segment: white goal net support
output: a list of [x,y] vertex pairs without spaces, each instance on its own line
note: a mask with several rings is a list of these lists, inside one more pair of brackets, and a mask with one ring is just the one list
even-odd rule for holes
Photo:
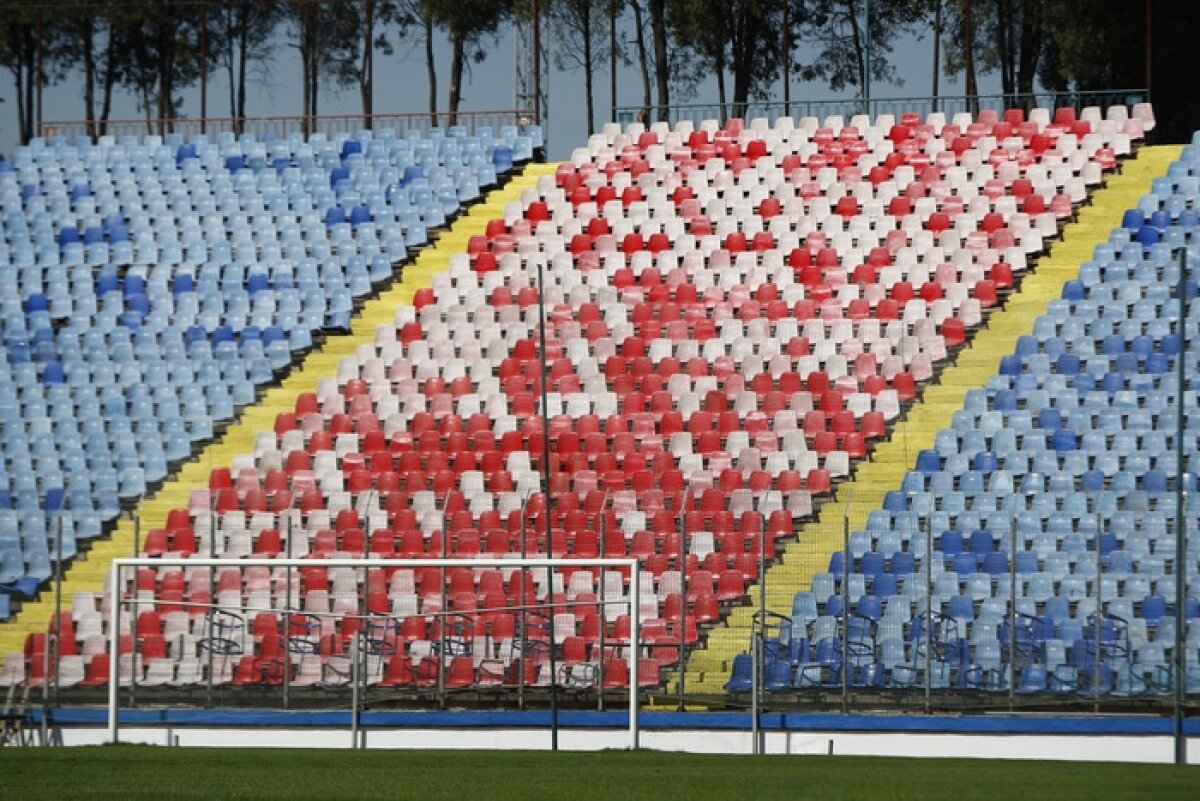
[[[106,591],[107,603],[109,740],[119,742],[122,709],[184,703],[224,708],[227,701],[246,708],[262,698],[288,709],[309,708],[313,696],[336,709],[350,709],[355,744],[362,708],[387,708],[394,700],[411,706],[467,697],[491,706],[551,706],[553,743],[557,744],[559,697],[594,693],[599,705],[627,702],[629,747],[638,748],[638,691],[645,665],[640,625],[648,613],[644,595],[654,590],[633,558],[329,558],[167,558],[122,558],[113,561]],[[567,593],[570,575],[589,570],[599,591],[597,596]],[[598,639],[570,635],[584,612],[601,620]]]

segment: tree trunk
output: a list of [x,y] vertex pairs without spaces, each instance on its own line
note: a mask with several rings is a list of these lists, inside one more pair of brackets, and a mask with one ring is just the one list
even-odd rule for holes
[[223,27],[222,32],[225,50],[223,56],[227,70],[228,78],[227,82],[229,106],[228,114],[233,130],[237,132],[236,119],[237,115],[237,75],[236,71],[237,59],[237,48],[235,42],[234,27],[229,17],[223,15],[222,20]]
[[964,32],[965,93],[968,98],[968,106],[971,113],[975,115],[978,111],[978,92],[974,45],[975,34],[973,12],[973,0],[961,0],[962,15]]
[[457,124],[457,115],[461,98],[461,83],[465,65],[465,41],[462,35],[456,32],[452,36],[452,49],[451,72],[449,91],[448,109],[449,115],[447,125],[452,126]]
[[104,75],[102,90],[102,106],[100,116],[100,122],[98,126],[98,135],[102,136],[107,133],[107,123],[110,117],[111,111],[113,90],[116,82],[115,70],[117,54],[117,46],[115,32],[110,22],[108,33],[108,39],[106,47]]
[[425,49],[425,58],[427,70],[429,95],[428,94],[430,119],[432,127],[438,127],[437,74],[433,40],[433,21],[430,13],[424,12],[422,18],[425,35],[424,39]]
[[1033,94],[1036,75],[1040,60],[1042,36],[1042,6],[1040,0],[1022,0],[1019,58],[1016,77],[1016,90],[1019,94],[1028,96]]
[[246,30],[244,26],[240,29],[238,55],[238,70],[237,99],[235,115],[237,119],[236,129],[239,134],[243,133],[246,110],[246,98],[247,94],[246,85],[247,56],[248,44]]
[[14,83],[17,90],[17,108],[20,140],[21,144],[27,144],[31,138],[28,111],[27,94],[29,87],[27,72],[22,61],[13,71],[14,75]]
[[649,0],[655,65],[657,95],[656,100],[659,121],[669,121],[670,90],[669,86],[670,70],[667,48],[666,0]]
[[1002,91],[1006,106],[1011,106],[1015,104],[1015,70],[1016,54],[1014,50],[1014,28],[1013,11],[1011,0],[996,0],[998,52],[1000,67]]
[[860,97],[865,97],[866,77],[866,66],[862,33],[859,28],[855,3],[851,8],[850,28],[852,37],[852,43]]
[[726,112],[727,98],[725,67],[723,54],[719,53],[715,59],[714,66],[714,70],[716,74],[718,93],[719,118],[725,120],[728,116]]
[[167,11],[164,7],[156,21],[158,45],[158,102],[157,109],[159,133],[167,133],[171,128],[174,115],[173,94],[175,70],[174,57],[174,27],[175,21],[167,16]]
[[95,121],[95,96],[96,68],[94,48],[95,20],[91,16],[86,16],[81,20],[79,32],[84,65],[84,92],[86,131],[89,138],[95,139],[97,135]]
[[742,3],[735,8],[731,21],[734,80],[733,117],[744,117],[746,113],[753,76],[754,48],[758,46],[757,28],[759,21],[757,17],[758,10],[753,3]]
[[651,80],[648,54],[644,34],[644,25],[642,8],[639,0],[631,0],[630,5],[634,12],[635,24],[635,43],[638,56],[638,61],[642,84],[643,94],[642,109],[639,115],[639,121],[646,122],[649,116],[649,108],[652,102]]
[[369,130],[372,128],[373,112],[373,60],[374,38],[374,0],[365,0],[364,6],[365,28],[360,86],[364,127]]
[[932,89],[931,93],[934,103],[933,107],[936,112],[938,108],[938,100],[940,92],[940,71],[942,27],[942,10],[943,0],[935,0],[934,11],[933,50]]
[[587,124],[587,130],[589,135],[595,130],[594,123],[594,85],[593,74],[594,70],[593,57],[591,15],[591,4],[589,0],[581,4],[582,18],[581,17],[584,51],[584,69]]
[[206,133],[207,119],[207,93],[208,63],[208,7],[205,3],[201,8],[201,14],[199,38],[199,66],[201,131]]

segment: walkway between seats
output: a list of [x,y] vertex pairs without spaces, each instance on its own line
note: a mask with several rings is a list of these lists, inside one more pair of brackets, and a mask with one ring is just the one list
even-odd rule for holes
[[[1080,264],[1090,258],[1096,245],[1106,241],[1112,229],[1120,226],[1123,212],[1134,207],[1153,179],[1166,174],[1168,166],[1181,154],[1178,146],[1143,147],[1091,195],[1090,203],[1079,209],[1077,219],[1064,228],[1062,238],[1026,272],[1018,291],[1008,297],[1003,308],[992,311],[967,345],[932,383],[924,387],[918,400],[867,460],[859,464],[853,476],[836,488],[834,496],[822,505],[815,519],[800,529],[796,541],[790,541],[779,562],[767,571],[767,610],[789,616],[794,593],[809,588],[814,574],[827,569],[831,555],[842,547],[845,524],[851,532],[863,529],[870,511],[880,508],[885,492],[899,488],[905,473],[912,468],[919,450],[932,448],[936,432],[950,426],[954,412],[962,408],[967,389],[982,387],[998,370],[1000,357],[1014,352],[1018,336],[1031,332],[1034,320],[1046,311],[1049,301],[1060,296],[1065,282],[1078,276]],[[708,635],[706,646],[689,657],[685,688],[688,695],[722,693],[735,654],[748,651],[752,616],[759,607],[759,584],[748,589],[752,604],[738,608]],[[667,691],[677,692],[677,677]]]

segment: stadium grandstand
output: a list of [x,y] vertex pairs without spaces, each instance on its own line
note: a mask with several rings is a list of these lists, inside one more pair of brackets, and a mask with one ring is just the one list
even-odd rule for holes
[[606,124],[559,162],[546,162],[542,127],[518,118],[362,129],[35,137],[0,164],[0,321],[0,682],[8,737],[22,740],[21,726],[97,728],[113,716],[194,711],[193,726],[239,710],[259,727],[304,712],[462,710],[437,725],[479,727],[482,713],[619,711],[680,712],[668,726],[701,729],[803,713],[1033,713],[1062,718],[1101,711],[1181,721],[1200,695],[1200,553],[1195,402],[1195,231],[1200,224],[1200,145],[1149,146],[1156,112],[1143,98],[1072,96],[1042,104],[946,111],[792,114],[782,105],[752,115]]

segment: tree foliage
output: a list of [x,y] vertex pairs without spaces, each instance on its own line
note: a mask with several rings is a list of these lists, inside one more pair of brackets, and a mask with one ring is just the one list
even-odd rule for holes
[[796,71],[806,80],[822,80],[835,92],[856,86],[861,92],[866,82],[868,70],[868,43],[870,80],[899,84],[902,80],[891,57],[896,40],[912,32],[926,22],[930,6],[927,0],[871,0],[869,21],[866,19],[865,8],[858,0],[808,0],[802,34],[808,58],[797,64]]
[[610,55],[610,27],[609,12],[610,0],[558,0],[550,4],[548,11],[551,32],[555,42],[553,51],[556,65],[561,69],[573,72],[581,72],[583,76],[587,128],[589,132],[595,130],[594,87],[594,78]]
[[426,8],[435,24],[444,30],[450,41],[451,49],[450,81],[448,103],[451,124],[455,124],[463,93],[462,81],[468,66],[468,60],[479,63],[487,56],[483,45],[513,13],[514,0],[427,0]]

